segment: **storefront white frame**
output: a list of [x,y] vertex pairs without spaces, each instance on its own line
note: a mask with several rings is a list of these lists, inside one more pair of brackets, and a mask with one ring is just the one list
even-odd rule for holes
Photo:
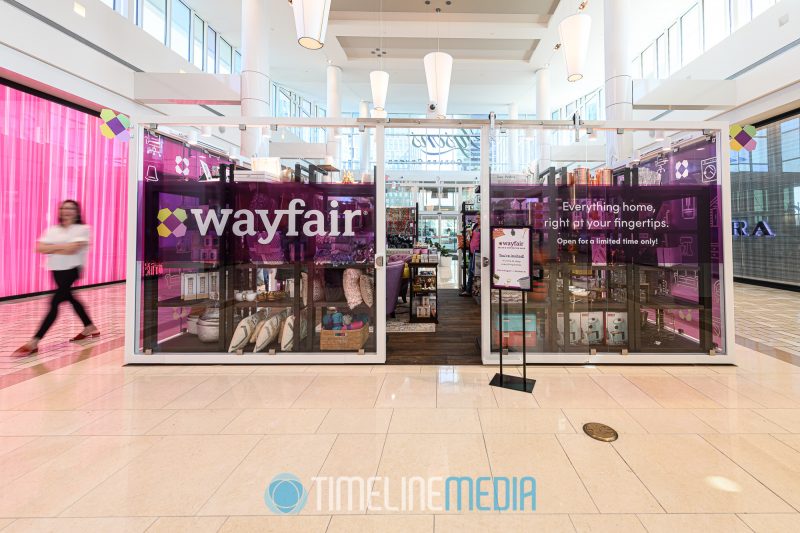
[[[172,116],[133,117],[133,133],[130,145],[126,306],[125,363],[167,364],[381,364],[386,362],[386,284],[385,187],[376,186],[376,322],[375,326],[376,350],[375,354],[331,353],[248,354],[244,356],[224,353],[196,354],[135,354],[135,341],[140,325],[136,307],[139,270],[136,259],[136,230],[138,222],[138,188],[143,160],[141,141],[145,129],[164,126],[173,128],[211,126],[223,126],[236,128],[263,127],[364,128],[375,132],[377,185],[384,184],[385,168],[384,132],[386,128],[479,129],[481,133],[481,153],[480,186],[484,195],[490,190],[490,119],[367,119],[271,117],[267,118]],[[721,121],[692,122],[608,121],[585,121],[580,127],[598,132],[665,131],[692,131],[716,136],[718,148],[717,158],[722,200],[723,248],[722,303],[726,354],[640,353],[624,355],[613,353],[529,353],[526,359],[529,364],[735,364],[732,240],[731,229],[730,149],[727,143],[729,124]],[[499,352],[491,352],[490,305],[490,290],[481,290],[481,356],[483,365],[499,364]],[[494,126],[510,129],[564,130],[574,128],[573,121],[497,120]],[[490,279],[488,253],[490,248],[489,231],[481,234],[481,279]],[[482,227],[490,227],[489,199],[486,195],[480,214]],[[511,353],[504,356],[504,364],[522,364],[522,353]]]

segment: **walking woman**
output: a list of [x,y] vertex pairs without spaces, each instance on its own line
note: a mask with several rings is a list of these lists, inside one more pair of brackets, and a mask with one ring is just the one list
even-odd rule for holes
[[20,357],[38,354],[38,344],[57,318],[59,305],[63,302],[70,302],[84,325],[84,330],[70,341],[76,341],[99,336],[99,331],[92,322],[83,306],[72,293],[72,286],[79,277],[81,268],[85,261],[90,239],[90,228],[82,222],[79,204],[73,200],[66,200],[59,206],[59,224],[47,229],[37,243],[36,252],[47,255],[47,267],[52,273],[57,288],[52,298],[49,311],[39,329],[29,342],[15,351],[13,355]]

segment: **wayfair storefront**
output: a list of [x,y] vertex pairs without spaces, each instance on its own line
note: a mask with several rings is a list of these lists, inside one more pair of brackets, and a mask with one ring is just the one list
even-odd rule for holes
[[[727,125],[715,123],[658,123],[666,141],[654,141],[654,123],[587,123],[475,120],[427,120],[267,119],[250,121],[222,118],[181,119],[170,125],[142,119],[131,144],[128,304],[126,359],[129,363],[243,364],[382,363],[387,361],[386,320],[394,269],[386,241],[386,177],[404,165],[439,165],[439,174],[474,164],[480,195],[480,248],[475,275],[480,281],[480,320],[475,332],[483,364],[497,364],[502,347],[506,363],[554,363],[733,363],[732,285],[730,221]],[[246,167],[223,154],[164,132],[165,126],[184,130],[207,125],[258,128],[271,137],[269,158],[256,159]],[[439,162],[418,156],[426,132],[443,144],[467,137],[469,146],[440,151]],[[611,154],[632,154],[606,167],[604,140]],[[427,311],[437,315],[435,296]]]

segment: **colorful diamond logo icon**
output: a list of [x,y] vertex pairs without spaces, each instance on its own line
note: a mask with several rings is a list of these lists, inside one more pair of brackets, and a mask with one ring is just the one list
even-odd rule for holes
[[743,126],[739,125],[732,125],[729,132],[730,138],[730,146],[731,150],[738,151],[742,150],[753,151],[757,145],[756,138],[757,132],[755,127],[751,125],[747,125]]
[[188,216],[185,210],[180,208],[173,210],[166,208],[161,208],[156,217],[159,223],[156,229],[160,237],[164,238],[172,236],[179,237],[186,236],[187,228],[184,222],[187,220]]
[[100,126],[101,134],[108,139],[118,139],[125,142],[130,141],[130,134],[129,129],[131,125],[129,117],[122,114],[118,114],[110,109],[103,109],[100,114],[100,118],[104,121]]

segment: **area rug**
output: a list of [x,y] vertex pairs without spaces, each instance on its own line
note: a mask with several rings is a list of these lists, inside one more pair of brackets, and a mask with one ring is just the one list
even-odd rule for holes
[[436,324],[432,323],[407,323],[409,322],[395,319],[387,319],[386,328],[387,333],[432,333],[436,331]]

